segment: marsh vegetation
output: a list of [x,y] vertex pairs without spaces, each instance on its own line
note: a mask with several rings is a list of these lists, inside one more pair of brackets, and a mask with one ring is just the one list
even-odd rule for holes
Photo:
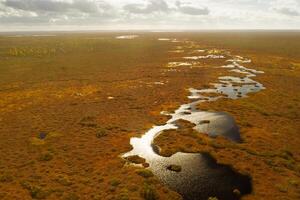
[[[243,188],[230,188],[231,194],[238,199],[299,199],[300,195],[299,187],[300,159],[299,145],[300,75],[300,38],[298,32],[246,32],[136,33],[61,33],[51,37],[9,37],[5,34],[0,37],[0,199],[147,199],[182,199],[182,196],[169,187],[158,177],[148,161],[142,156],[133,155],[125,160],[121,155],[132,150],[130,139],[134,137],[139,138],[153,126],[165,124],[170,118],[168,114],[172,113],[182,105],[195,100],[198,89],[215,89],[211,83],[222,81],[223,85],[232,87],[230,91],[236,99],[221,98],[217,101],[206,101],[194,107],[209,112],[224,112],[233,117],[238,128],[243,143],[237,143],[220,136],[214,138],[193,129],[194,125],[189,122],[178,122],[179,130],[164,130],[153,142],[161,156],[170,157],[181,151],[184,155],[191,153],[206,154],[219,165],[225,165],[243,177],[251,177],[252,193],[244,196]],[[241,78],[245,75],[227,68],[220,68],[228,58],[219,57],[225,52],[251,59],[252,63],[242,63],[246,68],[265,72],[252,78],[255,82],[249,86],[252,92],[246,94],[238,89],[244,82]],[[170,173],[180,175],[186,169],[184,165],[169,163],[163,168]],[[202,97],[207,100],[219,97],[210,90]],[[117,39],[118,36],[139,35],[129,39]],[[212,122],[205,119],[199,122],[204,127]],[[220,199],[217,194],[209,194],[209,199]],[[185,110],[184,115],[189,115],[192,110]],[[204,57],[207,55],[217,55],[218,57]],[[256,83],[261,83],[266,89],[260,90],[262,86]],[[220,96],[227,97],[226,91]]]

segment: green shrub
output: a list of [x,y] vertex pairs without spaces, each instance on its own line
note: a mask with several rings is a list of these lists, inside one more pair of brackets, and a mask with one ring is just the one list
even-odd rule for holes
[[120,184],[122,183],[117,179],[114,179],[110,181],[110,184],[115,187],[119,185]]
[[11,175],[7,174],[1,174],[0,177],[0,182],[4,183],[5,182],[9,182],[13,181],[13,177]]
[[41,154],[38,160],[41,161],[49,161],[53,159],[53,154],[49,152],[48,152]]
[[131,156],[125,157],[127,158],[125,159],[131,162],[136,164],[140,164],[145,163],[145,159],[138,156],[138,155],[135,155]]
[[96,134],[97,139],[98,138],[103,138],[101,137],[107,136],[107,133],[105,129],[99,129],[97,133]]
[[139,169],[141,170],[137,170],[136,173],[141,176],[145,178],[153,177],[154,176],[152,172],[150,170],[144,169]]
[[181,166],[177,165],[169,165],[167,168],[167,169],[172,171],[179,172],[182,170]]
[[141,193],[140,193],[142,198],[144,198],[146,200],[155,200],[159,199],[158,195],[155,189],[151,186],[147,184],[145,184],[141,191]]
[[21,184],[23,188],[28,190],[30,194],[33,199],[45,199],[50,193],[50,192],[45,190],[41,187],[39,186],[33,185],[30,183],[26,181],[21,182]]

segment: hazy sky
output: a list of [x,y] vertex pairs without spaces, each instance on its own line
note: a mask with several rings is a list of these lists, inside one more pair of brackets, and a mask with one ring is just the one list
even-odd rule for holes
[[97,29],[101,30],[110,29],[149,29],[153,30],[166,29],[177,29],[181,30],[188,29],[300,29],[300,0],[0,0],[0,31],[23,30],[80,30]]

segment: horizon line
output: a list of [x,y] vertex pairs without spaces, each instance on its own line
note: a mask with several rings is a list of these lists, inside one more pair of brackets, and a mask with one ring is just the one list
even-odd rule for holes
[[77,29],[72,30],[64,29],[41,30],[42,29],[24,30],[18,30],[20,29],[6,31],[0,30],[0,33],[10,33],[23,32],[27,33],[34,32],[87,32],[85,33],[92,32],[171,32],[205,32],[209,31],[211,32],[232,31],[242,31],[240,32],[255,31],[266,32],[270,31],[285,32],[296,32],[300,31],[300,29],[269,29],[271,28],[263,29],[264,28],[242,29],[244,28],[238,29],[233,28],[231,29],[227,29],[223,28],[225,29],[93,29],[87,30],[81,29],[75,30]]

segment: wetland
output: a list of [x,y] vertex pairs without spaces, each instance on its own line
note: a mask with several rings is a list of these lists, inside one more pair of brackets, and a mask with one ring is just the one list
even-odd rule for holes
[[298,32],[225,32],[205,32],[130,32],[76,33],[50,32],[46,34],[34,33],[30,34],[4,33],[0,37],[0,199],[144,199],[148,200],[167,199],[205,200],[210,199],[298,199],[300,195],[299,183],[300,165],[299,139],[300,87],[300,38]]

